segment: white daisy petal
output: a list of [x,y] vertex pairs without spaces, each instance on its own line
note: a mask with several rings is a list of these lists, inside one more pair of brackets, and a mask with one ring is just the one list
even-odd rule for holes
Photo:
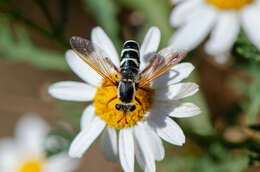
[[141,70],[144,69],[144,68],[150,60],[151,58],[157,50],[159,46],[160,40],[160,30],[156,27],[151,27],[145,36],[145,37],[140,49],[140,56],[141,64],[140,62],[141,68],[140,66]]
[[69,81],[63,81],[52,84],[51,87],[50,85],[48,91],[50,95],[58,99],[64,100],[75,101],[91,101],[95,95],[96,93],[96,88],[92,86],[81,82]]
[[73,171],[78,167],[79,163],[80,162],[75,159],[70,158],[67,153],[60,153],[50,157],[46,163],[44,165],[44,171],[49,172],[69,172]]
[[88,106],[84,109],[80,122],[81,130],[82,130],[90,126],[91,126],[92,121],[94,120],[96,115],[95,112],[95,108],[92,104]]
[[161,101],[155,100],[152,105],[152,108],[150,110],[149,115],[150,113],[149,118],[155,118],[153,117],[157,118],[158,114],[165,116],[166,116],[171,113],[174,109],[175,108],[179,105],[181,104],[181,102],[177,100],[172,100],[168,101],[170,100]]
[[11,138],[1,138],[0,143],[0,171],[3,172],[10,172],[13,165],[17,162],[17,158],[20,158],[17,155],[17,147],[14,143]]
[[159,161],[163,159],[165,155],[165,151],[163,145],[163,144],[160,138],[156,133],[149,125],[145,124],[144,127],[145,130],[147,134],[147,136],[149,139],[149,144],[153,153],[154,159]]
[[95,86],[99,86],[102,80],[102,77],[94,70],[88,65],[79,57],[77,55],[74,51],[70,50],[68,50],[65,55],[66,59],[67,62],[70,67],[74,73],[84,81]]
[[205,39],[213,25],[215,21],[216,13],[214,9],[207,6],[206,7],[202,6],[198,12],[198,14],[192,16],[189,20],[189,22],[177,30],[170,40],[170,44],[178,50],[189,51],[195,48],[196,47]]
[[134,172],[134,146],[133,133],[132,128],[123,128],[125,129],[121,129],[119,133],[119,156],[120,162],[122,167],[125,172]]
[[169,116],[178,118],[182,118],[191,117],[197,115],[201,113],[201,111],[199,107],[191,103],[181,103],[179,106],[175,107],[171,113],[170,112]]
[[117,149],[117,134],[115,129],[108,126],[107,127],[103,133],[102,135],[101,142],[101,149],[104,156],[108,161],[113,162],[117,161],[118,150]]
[[178,3],[185,0],[171,0],[171,3],[174,4]]
[[42,153],[43,149],[43,145],[45,138],[46,137],[48,133],[50,128],[49,127],[45,121],[36,115],[32,114],[28,114],[24,116],[18,121],[15,131],[15,134],[17,141],[22,148],[26,151],[26,150],[31,152],[32,153]]
[[198,90],[198,85],[194,83],[188,82],[184,82],[186,83],[181,83],[170,85],[169,84],[168,88],[161,88],[160,90],[156,90],[155,93],[155,100],[163,100],[161,101],[170,100],[176,100],[190,96],[196,93],[199,89]]
[[168,83],[170,84],[177,83],[188,77],[190,74],[194,69],[195,67],[190,63],[184,62],[179,64],[178,64],[171,69],[170,72],[175,74],[172,76],[174,77],[170,77],[170,81]]
[[228,59],[230,56],[230,50],[227,52],[223,52],[219,54],[215,54],[214,57],[216,62],[220,64],[224,64],[227,63]]
[[187,62],[178,64],[175,66],[170,70],[169,71],[158,78],[152,83],[152,87],[156,89],[160,89],[164,87],[167,87],[167,85],[171,85],[179,82],[188,77],[193,70],[194,70],[194,66],[190,63],[185,63]]
[[106,125],[104,121],[102,120],[97,116],[93,120],[90,126],[82,130],[76,137],[71,144],[69,151],[69,155],[72,157],[76,158],[80,158],[84,153],[90,146],[94,141],[100,134],[102,132]]
[[91,41],[96,44],[101,48],[102,48],[111,60],[116,66],[119,66],[119,58],[116,50],[112,42],[105,32],[104,32],[102,28],[98,27],[96,27],[92,30],[91,35]]
[[[144,162],[144,171],[147,172],[155,172],[155,162],[153,154],[150,145],[149,147],[150,141],[147,136],[144,127],[142,125],[136,126],[134,128],[135,142],[137,147],[142,155],[141,157],[143,158],[142,162]],[[141,162],[141,167],[143,166]]]
[[135,156],[138,163],[140,167],[144,172],[145,169],[145,165],[146,167],[144,155],[142,153],[140,149],[136,144],[134,148],[135,150]]
[[170,143],[176,145],[180,146],[184,144],[185,142],[185,137],[183,132],[179,125],[171,119],[169,117],[165,116],[158,115],[158,117],[157,118],[153,118],[153,122],[152,120],[150,121],[152,126],[156,129],[157,133],[161,138]]
[[246,33],[251,42],[260,50],[260,36],[259,32],[260,28],[260,24],[259,20],[260,16],[260,12],[259,8],[248,8],[250,7],[246,8],[242,11],[242,17],[241,15],[242,21],[242,23],[244,30]]
[[193,1],[187,0],[189,1],[184,1],[180,4],[177,5],[172,12],[170,16],[170,24],[174,27],[180,26],[180,25],[185,23],[188,19],[188,17],[190,17],[194,11],[200,8],[197,6],[201,4],[201,0],[191,0]]
[[[207,52],[212,55],[216,55],[229,51],[232,47],[234,43],[235,42],[240,30],[239,20],[238,16],[236,12],[232,11],[233,12],[228,12],[219,14],[217,22],[210,36],[210,38],[205,47]],[[227,33],[228,30],[228,35]]]

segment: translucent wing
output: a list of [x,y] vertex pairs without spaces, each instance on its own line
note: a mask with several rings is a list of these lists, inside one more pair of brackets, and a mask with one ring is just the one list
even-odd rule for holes
[[114,74],[118,72],[118,70],[111,60],[107,56],[104,51],[95,44],[88,40],[83,38],[75,36],[71,38],[70,43],[72,48],[77,55],[92,68],[98,73],[105,79],[107,79],[113,83],[114,84],[116,84],[117,80],[114,76]]
[[144,86],[167,71],[179,62],[185,57],[186,53],[182,52],[177,52],[172,48],[164,48],[166,49],[162,49],[159,53],[157,53],[151,61],[149,65],[139,74],[139,87],[143,87]]

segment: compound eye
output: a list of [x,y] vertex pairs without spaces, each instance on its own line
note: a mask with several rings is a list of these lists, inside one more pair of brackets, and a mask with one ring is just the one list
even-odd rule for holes
[[120,104],[116,104],[115,107],[118,111],[121,109],[121,105]]
[[136,107],[137,106],[133,105],[129,107],[131,108],[129,109],[132,113],[136,108]]

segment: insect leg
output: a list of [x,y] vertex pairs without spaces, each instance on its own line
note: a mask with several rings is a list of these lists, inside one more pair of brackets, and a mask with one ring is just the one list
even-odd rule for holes
[[115,85],[113,84],[106,84],[101,86],[105,87],[110,87]]
[[125,123],[128,124],[128,122],[126,116],[127,115],[126,112],[123,112],[123,116],[117,121],[118,124],[121,120],[125,119]]
[[151,90],[147,89],[143,87],[141,87],[137,89],[141,89],[141,90],[152,94],[154,92]]
[[144,110],[143,105],[140,100],[136,97],[135,98],[135,99],[142,108],[144,114]]
[[110,66],[113,67],[116,72],[119,73],[119,70],[118,69],[111,60],[107,57],[105,59]]
[[108,107],[108,104],[117,98],[117,96],[116,96],[112,98],[106,103],[106,107]]

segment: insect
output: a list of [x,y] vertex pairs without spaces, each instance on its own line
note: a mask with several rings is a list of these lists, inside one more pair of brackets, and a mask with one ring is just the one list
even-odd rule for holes
[[[75,53],[85,62],[106,80],[110,81],[111,84],[106,86],[117,86],[117,95],[109,100],[108,104],[112,101],[118,98],[120,101],[114,106],[117,110],[122,112],[124,117],[128,113],[133,112],[137,107],[133,104],[133,100],[136,100],[142,107],[142,103],[136,96],[136,90],[141,89],[145,91],[150,91],[144,88],[147,84],[167,71],[184,58],[185,54],[184,52],[177,52],[170,48],[165,48],[157,53],[155,53],[148,66],[141,71],[140,72],[140,67],[139,46],[137,42],[132,40],[129,40],[124,43],[123,48],[121,52],[120,64],[120,68],[118,69],[109,58],[104,51],[97,45],[86,39],[79,37],[73,36],[70,41],[71,46]],[[115,72],[119,74],[119,78],[117,80],[114,76]]]

